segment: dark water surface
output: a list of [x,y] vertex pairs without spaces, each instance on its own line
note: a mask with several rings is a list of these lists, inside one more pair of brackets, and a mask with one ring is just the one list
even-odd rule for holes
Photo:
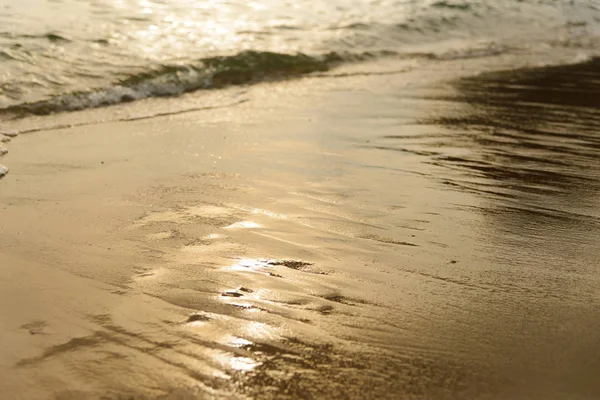
[[[405,135],[387,135],[378,142],[378,150],[419,154],[435,167],[432,178],[451,192],[473,194],[471,203],[458,201],[434,219],[449,219],[448,229],[459,234],[471,230],[462,244],[448,247],[463,248],[472,261],[466,270],[455,268],[432,274],[470,291],[461,318],[467,324],[454,331],[449,326],[440,325],[455,342],[468,348],[467,352],[485,354],[490,371],[490,385],[478,395],[456,395],[456,398],[478,398],[486,392],[497,398],[521,398],[592,399],[600,396],[599,363],[600,341],[594,333],[600,328],[596,315],[600,309],[600,261],[597,256],[600,246],[600,90],[600,61],[596,59],[582,64],[490,73],[460,80],[451,85],[452,95],[426,97],[440,102],[434,118],[424,118]],[[452,209],[481,216],[476,222],[450,217]]]

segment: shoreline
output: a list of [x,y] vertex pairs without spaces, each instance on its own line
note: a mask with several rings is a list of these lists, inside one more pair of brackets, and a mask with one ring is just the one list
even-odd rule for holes
[[[0,283],[3,294],[0,337],[7,345],[0,354],[1,391],[31,398],[120,398],[172,398],[317,397],[329,392],[333,397],[412,398],[585,398],[600,393],[595,377],[598,370],[585,355],[595,349],[597,300],[593,245],[598,242],[598,203],[594,198],[600,167],[582,143],[594,144],[595,112],[562,102],[544,103],[544,93],[556,93],[550,68],[510,73],[483,74],[511,61],[510,59],[459,61],[388,75],[351,75],[330,79],[306,78],[210,94],[227,100],[240,95],[249,100],[235,106],[126,122],[109,122],[19,136],[2,159],[12,170],[0,183]],[[52,118],[54,123],[150,109],[153,102]],[[576,77],[582,66],[565,67],[557,76]],[[163,101],[195,103],[200,95]],[[527,119],[526,105],[539,119]],[[561,157],[563,164],[543,162]],[[531,173],[542,167],[546,175]]]

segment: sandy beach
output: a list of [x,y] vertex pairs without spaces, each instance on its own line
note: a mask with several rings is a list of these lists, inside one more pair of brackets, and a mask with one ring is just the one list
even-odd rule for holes
[[[360,66],[291,81],[273,82],[221,91],[231,106],[129,121],[101,122],[18,135],[3,145],[10,151],[0,159],[11,170],[0,183],[0,398],[25,399],[365,398],[370,399],[592,399],[600,397],[599,328],[600,163],[598,61],[555,67],[509,69],[515,59],[499,57],[478,61],[453,60],[424,66],[381,62],[364,74]],[[173,103],[193,103],[212,93],[193,93],[182,99],[162,99],[54,118],[57,126],[101,119],[99,113],[126,114],[131,107],[168,108]]]

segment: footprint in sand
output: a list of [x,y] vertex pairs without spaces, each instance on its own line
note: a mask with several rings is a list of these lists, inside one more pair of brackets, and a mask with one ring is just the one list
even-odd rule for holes
[[211,320],[211,318],[205,315],[199,314],[194,314],[190,316],[189,317],[186,321],[186,323],[203,322],[205,322]]
[[47,326],[47,322],[43,321],[39,320],[41,321],[34,321],[27,324],[21,326],[20,328],[26,330],[32,335],[41,334],[45,333],[45,329]]
[[354,298],[350,298],[339,294],[330,294],[322,296],[318,296],[326,300],[342,304],[353,306],[355,306],[359,304],[370,304],[366,301],[361,299]]
[[243,287],[241,287],[235,290],[228,290],[222,293],[221,296],[226,297],[237,297],[235,298],[243,297],[245,292],[246,293],[253,293],[253,290]]
[[324,315],[326,315],[330,314],[334,311],[334,307],[329,305],[322,305],[324,306],[320,306],[314,310]]
[[308,273],[322,275],[329,275],[329,272],[317,269],[313,267],[314,264],[306,262],[295,260],[281,260],[279,261],[269,261],[267,265],[276,266],[283,266],[292,269]]

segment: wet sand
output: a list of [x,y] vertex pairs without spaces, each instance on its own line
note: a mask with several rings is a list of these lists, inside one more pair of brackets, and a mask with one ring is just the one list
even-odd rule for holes
[[245,398],[552,399],[592,399],[600,396],[599,328],[600,163],[598,61],[576,65],[477,74],[458,61],[400,73],[309,78],[298,81],[258,85],[247,90],[248,101],[237,106],[136,121],[99,124],[22,135],[5,144],[11,151],[1,159],[11,172],[0,181],[0,387],[1,398]]

